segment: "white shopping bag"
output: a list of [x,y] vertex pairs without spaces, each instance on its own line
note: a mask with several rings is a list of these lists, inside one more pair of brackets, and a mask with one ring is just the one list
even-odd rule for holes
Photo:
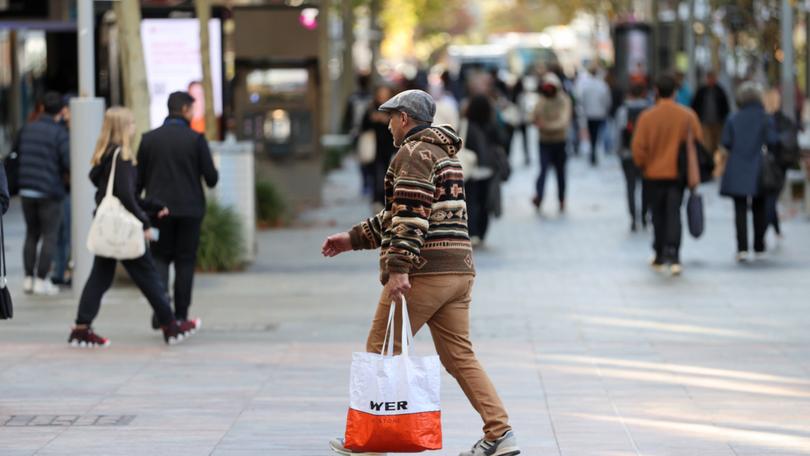
[[381,354],[361,352],[354,353],[351,368],[350,391],[350,408],[348,414],[344,445],[347,449],[364,452],[413,452],[442,449],[440,398],[441,365],[438,356],[413,356],[413,335],[408,315],[407,303],[402,299],[402,354],[394,357],[394,319],[397,303],[392,303]]

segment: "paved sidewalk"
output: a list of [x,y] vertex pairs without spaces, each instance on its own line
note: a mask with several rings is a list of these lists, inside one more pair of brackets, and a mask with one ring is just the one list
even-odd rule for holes
[[[517,168],[505,194],[506,215],[493,224],[487,247],[476,253],[478,275],[473,304],[473,337],[480,357],[501,393],[526,456],[583,456],[590,455],[767,456],[810,455],[810,223],[801,216],[784,221],[786,239],[774,246],[768,259],[748,265],[735,265],[731,203],[716,196],[716,187],[706,187],[707,231],[701,240],[685,239],[683,277],[671,278],[648,270],[649,233],[629,234],[624,208],[622,176],[614,157],[607,157],[597,171],[588,168],[584,158],[571,160],[569,211],[560,217],[552,206],[539,218],[529,205],[536,169]],[[323,237],[368,213],[367,206],[353,196],[358,186],[353,169],[330,176],[327,208],[305,215],[302,228],[261,233],[259,259],[246,273],[197,276],[193,313],[204,319],[204,330],[187,343],[168,349],[148,327],[150,310],[135,289],[118,287],[107,295],[96,328],[114,341],[107,350],[69,349],[66,340],[77,302],[68,292],[54,299],[34,298],[20,294],[22,228],[18,205],[9,217],[9,255],[17,317],[0,325],[0,455],[328,455],[328,438],[341,434],[347,405],[348,370],[351,352],[362,349],[379,291],[374,252],[361,252],[326,260],[318,253]],[[479,439],[481,423],[452,379],[445,374],[442,393],[445,449],[432,454],[455,455]],[[421,352],[433,351],[426,331],[417,338]],[[549,196],[555,195],[551,176]]]

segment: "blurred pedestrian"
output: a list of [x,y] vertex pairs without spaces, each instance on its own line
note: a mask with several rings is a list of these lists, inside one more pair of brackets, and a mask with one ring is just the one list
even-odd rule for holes
[[498,209],[492,205],[500,202],[493,199],[493,193],[498,191],[492,187],[501,185],[501,179],[505,171],[503,167],[508,165],[502,146],[498,143],[495,129],[493,108],[489,99],[483,95],[475,95],[470,100],[466,110],[467,127],[465,148],[475,152],[478,164],[470,175],[465,175],[464,184],[467,205],[469,236],[474,247],[484,242],[488,229],[490,217]]
[[372,201],[379,209],[384,205],[385,197],[384,181],[391,159],[396,152],[396,148],[393,143],[393,138],[388,128],[389,115],[377,109],[394,95],[393,90],[388,86],[384,85],[375,88],[373,102],[369,103],[363,117],[361,125],[361,134],[368,132],[374,135],[375,152],[373,161],[371,162],[372,170]]
[[540,88],[540,98],[535,108],[534,121],[540,133],[539,149],[540,153],[540,171],[536,183],[536,193],[532,201],[537,211],[541,209],[544,193],[546,176],[550,167],[554,168],[557,185],[557,194],[560,212],[564,212],[565,206],[566,188],[567,134],[572,115],[572,104],[570,99],[563,89],[561,82],[555,74],[549,72],[543,78]]
[[691,106],[692,102],[692,90],[685,78],[685,74],[681,71],[676,71],[675,74],[676,82],[678,86],[675,99],[677,103],[687,107]]
[[599,74],[599,69],[597,65],[592,65],[589,70],[589,75],[583,78],[577,89],[577,99],[586,122],[591,147],[590,156],[590,161],[592,166],[596,166],[598,162],[597,150],[597,146],[603,133],[604,126],[609,114],[612,102],[610,89],[608,85]]
[[[657,103],[639,116],[633,136],[631,146],[635,163],[641,170],[645,179],[649,205],[653,220],[655,256],[651,264],[654,269],[661,270],[668,264],[670,272],[674,275],[679,275],[682,271],[680,256],[680,249],[682,230],[680,210],[682,203],[686,177],[681,175],[679,168],[679,155],[681,147],[691,138],[697,141],[703,141],[700,123],[695,113],[691,109],[678,105],[674,100],[676,85],[675,77],[664,73],[656,80]],[[689,184],[695,186],[700,182],[693,182]]]
[[450,125],[454,130],[458,131],[460,124],[460,113],[458,101],[451,90],[452,84],[452,80],[448,72],[444,71],[441,75],[440,82],[431,88],[431,94],[436,102],[436,114],[434,118],[434,125]]
[[767,91],[763,97],[763,101],[766,112],[770,114],[779,139],[778,143],[770,146],[767,151],[775,156],[776,163],[780,166],[782,187],[767,193],[766,207],[768,227],[773,226],[776,236],[781,239],[782,233],[778,208],[778,201],[786,180],[787,168],[799,168],[800,149],[798,138],[799,131],[797,123],[791,119],[782,112],[781,94],[778,89],[774,88]]
[[[342,128],[344,133],[349,135],[354,146],[358,147],[358,140],[364,117],[373,99],[373,95],[371,89],[371,75],[362,73],[357,75],[356,83],[358,88],[349,96],[345,106],[342,124]],[[374,167],[373,160],[366,163],[360,163],[360,168],[362,180],[362,193],[370,195],[373,191]]]
[[[633,155],[631,146],[638,119],[643,112],[652,105],[648,100],[645,85],[634,84],[630,88],[627,99],[623,102],[616,115],[616,122],[619,133],[618,153],[625,179],[628,208],[631,220],[630,231],[635,232],[638,228],[638,220],[640,219],[642,228],[646,229],[647,223],[648,204],[644,188],[642,172],[633,160]],[[641,189],[640,211],[638,208],[637,187]]]
[[[62,217],[59,228],[51,275],[51,282],[56,285],[71,286],[70,272],[71,250],[71,208],[70,185],[70,174],[66,172],[63,176],[66,194],[62,202]],[[69,132],[70,128],[70,115],[69,102],[72,95],[67,95],[62,98],[65,104],[65,109],[62,116],[61,123]]]
[[[151,241],[153,237],[149,217],[145,211],[150,211],[158,218],[165,218],[170,211],[162,203],[154,199],[138,199],[136,187],[138,176],[132,145],[135,129],[134,117],[127,108],[114,107],[107,110],[91,163],[90,179],[97,188],[95,200],[98,205],[105,196],[109,182],[113,185],[112,193],[128,211],[142,222],[145,238]],[[201,325],[199,318],[178,322],[173,316],[166,291],[153,263],[150,253],[147,249],[143,256],[135,259],[122,260],[121,264],[149,303],[156,315],[166,343],[171,344],[176,343],[193,334]],[[92,324],[98,314],[103,296],[112,284],[118,259],[95,256],[90,274],[82,292],[75,324],[68,339],[69,344],[76,347],[107,347],[111,342],[93,331]]]
[[[14,148],[19,153],[19,193],[22,199],[22,205],[26,226],[26,236],[23,252],[24,274],[23,292],[44,295],[56,295],[59,290],[48,278],[57,244],[59,229],[63,214],[62,203],[67,194],[64,177],[70,173],[70,140],[68,131],[61,122],[66,110],[65,102],[57,92],[47,92],[44,97],[44,114],[35,121],[24,126],[18,137],[18,145]],[[41,248],[38,253],[38,245],[41,240]]]
[[520,112],[520,122],[518,126],[521,133],[522,142],[524,154],[524,162],[527,167],[530,163],[529,130],[534,120],[534,112],[539,99],[538,91],[540,75],[544,74],[546,71],[542,65],[538,65],[538,68],[530,70],[518,80],[513,90],[513,100]]
[[700,119],[705,140],[705,145],[709,152],[713,154],[717,149],[720,144],[720,136],[725,122],[730,112],[730,107],[727,95],[723,88],[718,83],[716,73],[711,71],[706,74],[706,82],[698,89],[692,102],[692,109],[696,112]]
[[[160,234],[151,247],[158,271],[167,290],[169,289],[169,268],[173,263],[175,272],[174,291],[174,315],[177,320],[187,320],[192,298],[193,280],[202,222],[206,209],[206,203],[201,180],[211,189],[215,186],[219,177],[205,136],[190,129],[190,122],[193,115],[193,97],[186,92],[173,92],[168,99],[169,114],[162,126],[143,135],[138,152],[139,183],[147,198],[152,198],[165,202],[170,212],[168,216],[155,221]],[[160,323],[155,315],[152,328],[157,329]]]
[[736,98],[740,109],[729,117],[722,131],[722,144],[729,153],[720,187],[720,194],[734,199],[735,224],[737,237],[737,261],[742,262],[749,260],[748,217],[749,207],[752,213],[754,233],[753,238],[754,255],[759,256],[765,252],[765,234],[767,227],[767,193],[760,183],[763,170],[763,147],[772,147],[778,143],[778,137],[772,119],[765,110],[762,101],[762,90],[757,83],[747,81],[740,85]]
[[[391,164],[386,180],[386,206],[384,211],[346,232],[328,236],[322,247],[323,256],[331,257],[350,250],[381,248],[381,281],[385,286],[380,299],[366,346],[368,352],[381,353],[390,307],[407,297],[410,322],[415,333],[425,324],[429,326],[442,364],[459,383],[471,403],[483,419],[485,437],[460,456],[515,455],[519,450],[504,407],[488,376],[477,360],[469,336],[469,313],[475,272],[467,225],[463,173],[457,154],[461,147],[461,139],[448,127],[430,127],[435,111],[435,103],[426,92],[405,90],[379,108],[391,113],[390,128],[399,150]],[[354,454],[344,447],[344,439],[338,438],[329,443],[334,452],[345,455]],[[400,327],[402,318],[398,316],[393,328]],[[395,337],[395,353],[401,351]]]
[[612,153],[616,147],[617,138],[616,137],[616,115],[618,110],[623,104],[625,96],[625,92],[617,80],[615,74],[615,68],[611,68],[607,73],[605,77],[605,81],[610,90],[611,98],[611,103],[608,116],[605,126],[603,128],[603,150],[607,153]]

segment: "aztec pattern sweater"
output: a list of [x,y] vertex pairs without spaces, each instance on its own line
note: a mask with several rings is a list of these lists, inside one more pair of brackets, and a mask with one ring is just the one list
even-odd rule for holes
[[381,248],[380,257],[381,283],[386,284],[389,273],[407,273],[412,276],[446,274],[475,274],[470,240],[468,234],[463,172],[457,155],[463,142],[449,126],[433,126],[417,132],[406,138],[391,163],[385,177],[385,207],[380,213],[352,228],[349,232],[353,250]]

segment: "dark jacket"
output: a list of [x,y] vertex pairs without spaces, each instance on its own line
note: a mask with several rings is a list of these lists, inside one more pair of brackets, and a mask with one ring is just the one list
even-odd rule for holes
[[185,119],[169,116],[161,127],[144,134],[138,152],[139,189],[144,189],[147,197],[165,202],[170,211],[170,216],[202,218],[205,212],[205,199],[201,182],[201,176],[209,188],[215,186],[218,180],[218,175],[206,140],[204,136],[192,130]]
[[66,196],[65,178],[68,174],[70,169],[70,140],[68,130],[51,117],[43,116],[38,120],[28,124],[23,127],[18,137],[18,143],[15,148],[19,155],[19,187],[23,190],[32,190],[44,194],[46,198],[60,200]]
[[379,106],[375,104],[370,104],[363,116],[360,129],[361,133],[369,130],[374,131],[376,143],[375,163],[383,168],[387,170],[389,164],[397,149],[394,145],[392,134],[388,129],[388,122],[376,122],[371,118],[372,113],[376,112]]
[[0,166],[0,209],[4,215],[8,210],[10,197],[5,169],[3,166]]
[[708,122],[707,115],[707,103],[713,98],[717,107],[717,123],[722,124],[726,119],[730,112],[730,108],[727,96],[723,88],[718,85],[711,86],[703,85],[697,92],[692,102],[692,109],[696,112],[702,123]]
[[[119,154],[116,164],[116,172],[113,184],[113,196],[117,197],[128,211],[134,215],[142,222],[145,229],[150,227],[149,215],[156,215],[164,206],[160,201],[153,199],[138,199],[136,190],[137,186],[138,171],[133,163],[122,159]],[[97,188],[95,199],[97,206],[105,196],[115,150],[119,146],[111,144],[108,148],[100,163],[92,168],[89,174],[89,178]]]
[[725,196],[736,197],[755,196],[760,193],[759,183],[762,165],[762,148],[764,144],[774,145],[778,143],[778,136],[772,119],[765,111],[761,103],[754,102],[744,106],[737,112],[730,116],[725,124],[721,138],[721,143],[729,152],[728,158],[721,182],[720,193]]

